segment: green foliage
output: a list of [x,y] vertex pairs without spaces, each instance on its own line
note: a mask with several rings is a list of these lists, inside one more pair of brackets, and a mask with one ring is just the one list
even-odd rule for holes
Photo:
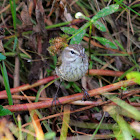
[[[93,60],[97,62],[102,65],[106,65],[106,62],[103,61],[97,57],[95,57],[92,53],[91,58],[91,60]],[[109,65],[108,68],[110,68],[114,70],[114,71],[118,71],[117,70],[113,65]]]
[[[52,25],[45,28],[47,29],[60,27],[63,32],[72,36],[68,40],[70,40],[70,44],[76,44],[80,43],[84,36],[89,36],[89,69],[97,68],[99,69],[103,66],[108,66],[105,68],[117,71],[119,68],[114,66],[114,63],[110,63],[109,65],[106,65],[110,59],[115,57],[102,57],[96,58],[96,53],[100,54],[100,56],[115,56],[119,55],[124,57],[123,54],[128,56],[124,58],[123,65],[125,67],[125,71],[129,66],[133,66],[129,69],[120,77],[120,79],[124,78],[127,73],[127,78],[133,80],[138,83],[140,83],[140,74],[137,72],[128,73],[134,69],[139,71],[139,68],[133,65],[132,59],[134,59],[135,63],[138,63],[137,40],[131,37],[131,33],[133,32],[133,37],[136,37],[135,33],[138,31],[134,23],[136,22],[136,26],[138,22],[137,18],[140,14],[133,10],[132,7],[138,7],[139,9],[139,4],[136,2],[128,2],[128,6],[124,4],[127,1],[120,0],[110,1],[108,0],[102,1],[85,1],[80,0],[75,2],[81,9],[85,15],[79,18],[85,19],[84,24],[78,24],[82,28],[76,29],[69,27],[62,27],[72,23],[70,21]],[[116,139],[132,139],[132,137],[140,139],[134,135],[137,135],[131,131],[131,124],[135,118],[139,120],[140,113],[136,110],[115,97],[110,97],[109,95],[108,99],[113,101],[116,103],[115,107],[119,106],[117,111],[111,117],[116,121],[109,123],[108,113],[103,122],[103,117],[100,121],[100,123],[90,123],[91,128],[87,128],[88,124],[83,122],[91,121],[82,119],[79,123],[84,130],[89,131],[86,128],[90,129],[91,134],[92,132],[92,128],[95,137],[102,133],[102,131],[99,133],[96,131],[103,129],[109,129],[110,131],[115,133]],[[25,38],[22,45],[26,45],[26,42],[35,30],[30,29],[30,28],[23,32],[21,36],[16,35],[18,21],[22,22],[20,17],[21,15],[22,5],[17,9],[18,17],[16,17],[16,1],[19,7],[21,1],[14,0],[10,0],[10,5],[11,10],[12,14],[12,20],[8,18],[8,23],[7,20],[7,10],[1,13],[4,17],[8,26],[6,32],[4,40],[4,47],[6,50],[5,54],[0,53],[0,64],[5,86],[6,92],[7,90],[9,104],[12,104],[12,100],[11,96],[9,83],[7,73],[5,66],[4,61],[8,56],[13,57],[17,55],[16,48],[18,41],[18,37]],[[130,43],[129,40],[123,40],[123,35],[119,37],[120,33],[118,29],[114,30],[113,25],[115,22],[111,17],[103,19],[108,22],[109,26],[113,32],[114,38],[116,37],[118,40],[113,39],[113,43],[102,37],[92,37],[103,45],[110,48],[115,49],[119,48],[123,53],[103,54],[107,51],[100,49],[90,48],[90,42],[93,24],[95,28],[102,32],[107,32],[106,25],[102,22],[101,22],[100,18],[107,16],[117,11],[119,6],[119,12],[123,11],[120,19],[126,23],[127,19],[124,15],[128,15],[130,23],[130,25],[126,26],[122,29],[125,31],[125,27],[130,30],[130,36],[127,35],[128,32],[125,32],[124,37],[128,39],[130,37]],[[51,128],[54,121],[53,117],[47,120],[48,121],[44,120],[44,116],[54,114],[53,108],[51,108],[51,111],[47,109],[42,110],[39,117],[42,121],[41,122],[43,129],[48,131],[45,135],[45,139],[55,139],[56,133],[52,132]],[[115,81],[114,79],[109,77],[94,76],[95,79],[88,81],[87,86],[93,82],[96,78],[99,79],[99,83],[102,87]],[[26,130],[25,132],[21,131],[21,123],[18,128],[14,127],[11,128],[11,132],[17,133],[17,139],[26,139],[27,137]],[[73,83],[67,82],[63,85],[67,88],[72,92],[81,92],[78,82]],[[57,58],[55,55],[53,58],[53,65],[48,60],[48,65],[51,67],[47,69],[47,74],[51,76],[56,66]],[[99,112],[97,118],[94,116],[99,122],[100,116],[102,113],[102,108],[97,106],[98,107],[91,108],[89,113],[92,115],[93,112]],[[14,58],[7,60],[6,59],[7,68],[13,72],[15,66],[14,63]],[[0,106],[0,116],[11,115],[10,111]],[[36,102],[39,99],[41,91],[50,86],[55,80],[50,82],[38,91],[36,97]],[[25,62],[30,58],[29,55],[24,54],[19,52],[18,55],[22,58],[27,58],[24,60],[20,59],[20,63]],[[136,96],[127,97],[130,102],[137,100],[138,101],[140,97]],[[28,70],[26,74],[24,71],[25,68],[21,64],[20,74],[25,76],[29,72]],[[32,13],[31,19],[36,26],[37,23],[35,20],[36,13]],[[31,132],[32,138],[34,140],[34,130],[28,130],[28,126],[25,125],[25,129],[29,132]],[[118,3],[119,5],[115,4],[109,6],[105,8],[101,9],[100,8],[110,3]],[[62,121],[61,119],[58,119],[55,124],[61,127]],[[120,88],[124,91],[122,92],[129,90],[130,87],[126,87],[126,86]],[[87,16],[92,14],[92,11],[96,14],[92,19]],[[125,45],[130,45],[130,54],[128,50]],[[48,93],[46,94],[50,94],[54,91],[47,89]],[[74,122],[76,128],[79,127],[77,121]],[[2,8],[8,4],[6,2],[2,7],[3,0],[1,3]],[[45,14],[49,15],[49,11],[45,9]],[[130,59],[130,63],[126,67],[125,61],[129,62]],[[48,18],[54,18],[56,16],[53,14]],[[21,78],[20,80],[26,84],[27,80],[23,81]],[[123,109],[124,114],[120,114],[122,109]],[[68,136],[72,134],[69,130]],[[123,48],[123,41],[126,43]],[[51,59],[51,58],[47,56],[46,59]],[[96,34],[100,34],[97,30]],[[28,114],[24,120],[28,118]],[[76,106],[77,110],[80,107]],[[60,131],[56,136],[59,136]],[[84,4],[88,2],[87,6]],[[53,19],[51,19],[51,21],[56,21]],[[26,51],[28,49],[22,48]],[[90,57],[90,50],[92,54]],[[128,115],[123,115],[127,113],[128,111]],[[24,66],[30,65],[29,63]],[[115,17],[119,17],[117,14]],[[132,17],[132,23],[130,22]],[[22,132],[22,138],[20,137]],[[9,10],[8,15],[10,15]],[[57,20],[60,22],[62,20]],[[86,47],[86,52],[88,49]],[[43,115],[41,114],[43,110]],[[111,38],[111,35],[108,37]],[[106,101],[106,99],[102,101]],[[38,112],[41,110],[37,110]],[[26,123],[30,123],[30,121]],[[32,122],[30,126],[32,126]],[[53,12],[53,5],[52,10]],[[109,136],[109,134],[106,135]]]
[[115,109],[117,108],[113,107],[115,108],[112,107],[112,111],[109,111],[110,114],[112,118],[116,121],[118,125],[117,126],[118,129],[114,128],[113,129],[115,135],[117,139],[122,140],[132,140],[131,132],[128,126],[129,126],[127,122],[123,119],[123,116],[122,118],[116,110]]
[[133,118],[134,119],[139,121],[140,119],[139,115],[140,117],[140,113],[139,110],[138,110],[134,107],[130,105],[124,101],[114,96],[109,96],[104,94],[104,96],[115,103],[119,106],[126,111],[126,115],[128,115],[128,116]]
[[73,36],[68,39],[72,38],[70,42],[70,44],[79,44],[85,35],[86,31],[86,29],[89,25],[89,23],[87,23],[84,25],[79,29],[78,30],[70,27],[61,27],[61,30],[66,33],[69,34],[75,34]]
[[[127,140],[129,139],[131,140],[133,136],[139,139],[140,137],[139,133],[134,130],[125,120],[122,116],[124,116],[135,119],[136,120],[140,120],[140,114],[139,110],[138,110],[134,107],[128,104],[124,101],[114,96],[105,95],[104,93],[105,98],[106,97],[117,104],[118,106],[110,106],[106,108],[106,110],[117,123],[117,126],[115,125],[117,128],[117,130],[114,126],[113,130],[116,138],[119,139]],[[121,107],[118,107],[119,105]]]
[[103,32],[106,32],[106,27],[100,22],[98,21],[96,21],[93,23],[95,27],[99,30]]
[[97,20],[102,17],[104,17],[113,13],[117,11],[119,7],[119,5],[117,4],[113,4],[109,6],[104,8],[97,13],[91,20],[93,22]]
[[[98,21],[96,21],[100,18],[111,14],[117,11],[119,7],[120,6],[116,4],[112,4],[114,5],[111,5],[107,7],[106,7],[101,10],[92,18],[91,19],[83,15],[82,13],[78,12],[76,15],[77,19],[78,18],[86,19],[88,22],[80,28],[77,30],[73,28],[69,27],[61,27],[61,30],[66,33],[68,34],[72,34],[72,38],[71,36],[68,40],[70,40],[71,38],[70,44],[79,44],[85,35],[86,33],[86,29],[89,27],[91,27],[91,24],[95,24],[93,25],[99,30],[103,32],[107,31],[106,30],[106,28],[102,23]],[[113,43],[106,39],[100,38],[95,38],[103,44],[114,49],[118,49],[117,48]]]
[[127,91],[127,87],[122,87],[120,88],[124,91]]
[[118,49],[115,44],[105,38],[101,37],[92,37],[97,40],[102,44],[105,46],[106,46],[112,49]]
[[16,36],[14,42],[13,53],[15,50],[17,45],[18,39]]
[[105,115],[105,113],[104,113],[102,118],[99,124],[93,134],[90,139],[91,140],[94,138],[98,131],[100,127],[103,122],[104,117]]
[[[10,0],[11,14],[12,12],[13,24],[13,25],[15,31],[17,27],[17,23],[16,12],[16,4],[15,0]],[[15,37],[13,50],[14,52],[17,44],[17,42],[18,40],[16,36]]]
[[[127,10],[127,9],[131,10],[133,12],[139,16],[140,16],[140,14],[131,8],[130,6],[134,6],[133,5],[133,4],[129,6],[125,5],[123,2],[123,0],[117,1],[119,0],[115,0],[117,4],[118,3],[123,9],[124,10],[128,11]],[[135,6],[139,6],[139,4],[135,4],[137,5],[134,5]],[[126,9],[125,10],[125,8],[126,8]]]
[[51,25],[46,27],[46,29],[50,29],[59,27],[67,25],[71,23],[72,22],[69,21],[61,23]]
[[83,38],[86,32],[85,26],[87,29],[87,25],[88,27],[89,23],[87,23],[84,25],[79,29],[78,29],[76,34],[74,35],[73,36],[73,37],[70,42],[70,44],[79,44]]
[[2,104],[1,106],[0,104],[0,116],[12,115],[11,111],[7,109],[3,108]]
[[12,12],[13,24],[15,30],[16,28],[16,4],[15,0],[10,0],[11,14]]
[[1,70],[4,82],[5,88],[7,93],[9,105],[13,105],[12,95],[11,95],[9,83],[7,72],[4,62],[3,60],[2,63],[4,65],[0,65],[1,66]]
[[125,77],[127,73],[131,73],[129,72],[133,71],[134,68],[136,68],[136,66],[134,66],[132,67],[125,72],[123,72],[125,73],[121,75],[118,79],[118,81],[119,81]]
[[122,45],[116,40],[115,41],[115,42],[119,47],[122,51],[126,52],[126,51]]
[[1,52],[0,54],[0,61],[3,60],[7,59],[6,58]]
[[54,132],[49,132],[45,134],[45,139],[53,139],[56,135],[56,133]]
[[61,27],[60,29],[65,33],[70,34],[74,34],[79,30],[69,27]]
[[128,80],[131,79],[138,84],[140,84],[140,72],[134,71],[131,72],[127,74],[126,75],[126,76]]

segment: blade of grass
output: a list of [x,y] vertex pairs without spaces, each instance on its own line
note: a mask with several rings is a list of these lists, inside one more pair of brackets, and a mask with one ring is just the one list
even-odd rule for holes
[[[70,120],[70,105],[65,105],[64,107],[64,111],[63,122],[61,130],[60,140],[66,140],[67,138],[68,129],[68,125]],[[69,113],[64,113],[67,112]]]
[[61,27],[65,25],[67,25],[71,23],[70,21],[66,22],[65,22],[52,25],[45,27],[46,29],[50,29],[54,28]]
[[132,114],[132,118],[137,119],[135,120],[140,120],[140,111],[139,111],[134,107],[130,105],[124,101],[120,99],[117,97],[113,96],[109,96],[105,94],[101,94],[110,100],[114,102],[119,106],[123,108],[123,109],[127,111],[131,114]]
[[[106,65],[106,63],[101,60],[100,59],[96,57],[92,54],[91,57],[91,59],[101,64],[102,65]],[[108,64],[108,67],[116,71],[119,71],[117,69],[110,64],[109,66]]]
[[15,0],[10,0],[10,5],[12,14],[13,22],[14,29],[16,29],[16,5]]
[[110,115],[118,124],[118,129],[113,128],[114,133],[117,139],[122,140],[132,140],[131,132],[129,128],[129,124],[123,119],[124,118],[119,115],[119,111],[117,111],[117,107],[115,106],[109,106],[104,109],[110,114]]
[[14,42],[13,53],[15,51],[17,44],[18,39],[19,38],[15,37]]
[[43,90],[49,86],[57,80],[60,78],[56,78],[58,79],[53,80],[47,84],[42,88],[38,91],[36,97],[35,102],[38,102],[40,95],[40,94]]
[[22,136],[21,123],[21,118],[18,114],[17,121],[18,119],[18,123],[19,135],[19,140],[22,140],[23,139]]
[[[115,1],[116,3],[120,5],[120,4],[124,6],[126,8],[130,10],[139,16],[140,16],[140,14],[128,6],[123,3],[122,4],[122,0],[121,2],[116,0]],[[131,5],[130,4],[130,6],[131,6]]]
[[9,105],[13,105],[13,102],[10,90],[9,82],[7,72],[4,61],[2,61],[2,64],[3,66],[0,65],[1,66],[1,70],[4,82],[6,91],[7,93]]
[[93,134],[90,139],[91,140],[94,138],[100,127],[103,121],[105,114],[106,113],[104,113],[102,118],[99,124]]
[[135,67],[136,69],[136,65],[132,67],[125,72],[123,73],[125,74],[123,74],[118,78],[116,82],[119,81],[125,77],[127,73],[131,72],[131,70],[132,72]]

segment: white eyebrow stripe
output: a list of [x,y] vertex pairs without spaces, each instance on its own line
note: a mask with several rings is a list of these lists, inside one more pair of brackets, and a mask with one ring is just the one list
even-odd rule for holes
[[67,48],[67,50],[72,51],[79,55],[81,54],[76,50],[75,50],[72,48]]

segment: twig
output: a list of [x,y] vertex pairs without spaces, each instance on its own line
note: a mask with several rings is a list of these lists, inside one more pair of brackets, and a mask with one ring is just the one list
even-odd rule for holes
[[[4,108],[8,109],[13,112],[20,111],[31,110],[36,109],[47,108],[52,106],[52,100],[48,101],[44,101],[35,103],[29,103],[17,105],[8,106],[4,106]],[[106,92],[108,92],[119,89],[119,88],[133,85],[137,85],[136,84],[133,80],[124,80],[126,81],[121,81],[117,83],[102,87],[88,91],[88,92],[90,96],[91,97],[96,96],[94,95],[102,94]],[[66,96],[59,98],[59,103],[57,100],[56,105],[63,104],[69,103],[73,101],[80,100],[83,98],[83,94],[81,93],[77,93],[77,94]]]

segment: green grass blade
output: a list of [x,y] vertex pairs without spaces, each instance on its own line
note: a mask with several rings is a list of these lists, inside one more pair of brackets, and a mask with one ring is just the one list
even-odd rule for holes
[[140,121],[140,111],[138,110],[134,107],[130,105],[124,101],[114,96],[110,96],[103,94],[105,97],[114,102],[125,110],[130,113],[131,115],[132,113],[131,117],[132,115],[132,118]]
[[16,36],[14,42],[13,53],[15,50],[17,45],[18,39]]
[[90,140],[94,140],[93,139],[98,131],[103,121],[105,114],[106,113],[104,113],[102,118],[99,124],[91,137]]
[[10,0],[10,5],[12,14],[13,22],[14,29],[16,29],[16,5],[15,0]]
[[4,82],[6,91],[7,93],[9,105],[13,105],[12,95],[11,95],[9,83],[7,72],[4,62],[3,60],[2,62],[3,66],[0,65],[1,66],[1,70]]

